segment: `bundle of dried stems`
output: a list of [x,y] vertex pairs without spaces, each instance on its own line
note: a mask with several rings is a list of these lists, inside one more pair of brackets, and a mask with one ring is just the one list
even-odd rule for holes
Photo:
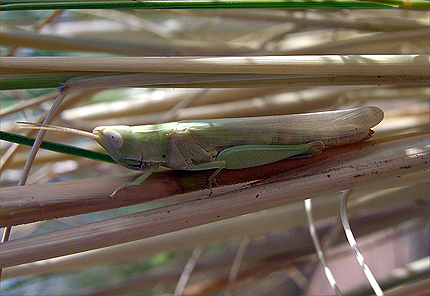
[[[89,130],[96,126],[118,124],[141,125],[186,119],[261,116],[348,108],[352,106],[373,105],[384,109],[386,119],[375,128],[374,138],[364,142],[330,148],[313,157],[287,160],[264,166],[240,170],[223,170],[217,177],[213,194],[208,197],[207,181],[212,171],[191,172],[164,170],[155,173],[141,185],[127,188],[112,199],[108,195],[120,185],[135,178],[138,173],[124,175],[122,167],[41,150],[35,159],[28,183],[41,183],[15,187],[28,154],[27,148],[2,141],[1,227],[13,227],[10,240],[1,244],[0,254],[4,292],[24,293],[28,287],[20,278],[45,281],[53,274],[63,274],[67,282],[86,274],[84,270],[111,270],[111,277],[98,275],[90,289],[78,284],[80,295],[123,293],[136,290],[146,294],[172,293],[185,264],[182,259],[192,248],[206,246],[190,277],[190,281],[181,294],[218,294],[228,287],[227,293],[246,294],[257,290],[265,294],[334,293],[321,276],[307,228],[303,200],[312,198],[318,233],[326,239],[326,253],[343,292],[364,292],[367,281],[350,268],[344,278],[338,264],[356,265],[339,230],[339,191],[354,188],[349,204],[349,215],[355,234],[364,245],[368,256],[379,256],[374,241],[387,249],[396,247],[396,239],[405,237],[412,246],[397,263],[387,254],[369,265],[387,264],[376,271],[384,290],[407,282],[406,287],[426,290],[415,282],[428,278],[428,255],[411,242],[405,231],[428,232],[429,172],[429,97],[430,93],[429,24],[427,12],[384,10],[313,11],[263,10],[166,10],[162,11],[140,10],[63,10],[29,13],[29,19],[2,12],[2,54],[1,65],[2,93],[2,130],[36,136],[34,132],[19,130],[15,121],[42,122],[58,94],[59,82],[67,86],[67,92],[51,123]],[[73,135],[48,133],[45,139],[101,151],[95,144]],[[413,261],[422,263],[407,276],[394,281],[391,273]],[[113,263],[126,267],[138,259],[141,267],[131,275],[121,275]],[[39,293],[60,293],[57,283]],[[417,260],[427,256],[427,265]],[[245,254],[240,261],[236,255]]]

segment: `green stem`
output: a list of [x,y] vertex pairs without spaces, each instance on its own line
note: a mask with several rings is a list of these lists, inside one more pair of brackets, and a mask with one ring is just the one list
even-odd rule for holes
[[[78,156],[94,160],[107,162],[112,163],[116,163],[108,154],[104,153],[97,152],[76,147],[57,143],[47,141],[43,141],[40,148],[69,155]],[[0,140],[2,140],[23,145],[32,146],[34,142],[34,138],[24,136],[6,132],[0,130]]]
[[[199,1],[43,1],[21,2],[17,3],[13,1],[2,1],[0,10],[34,10],[57,9],[386,9],[395,8],[389,2],[388,4],[370,1],[336,0],[311,0],[307,1],[301,0],[238,0],[224,1],[203,0]],[[422,3],[428,1],[418,1]]]
[[34,76],[29,76],[23,77],[25,76],[9,77],[1,77],[0,80],[1,90],[26,89],[52,88],[57,88],[64,84],[70,79],[77,76],[52,76],[36,75]]
[[405,0],[368,0],[366,1],[385,5],[389,5],[393,7],[394,8],[398,8],[406,10],[416,10],[429,11],[430,9],[430,1],[421,1],[413,0],[409,1]]

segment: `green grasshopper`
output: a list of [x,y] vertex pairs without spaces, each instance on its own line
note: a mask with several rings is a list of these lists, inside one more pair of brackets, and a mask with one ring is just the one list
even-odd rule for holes
[[325,147],[342,145],[362,141],[371,137],[374,132],[370,129],[381,122],[384,115],[382,110],[376,107],[363,107],[345,110],[289,115],[241,118],[197,120],[189,120],[152,125],[134,126],[130,127],[124,125],[95,127],[92,133],[63,127],[33,124],[29,124],[31,128],[68,132],[95,139],[117,163],[129,169],[140,170],[146,172],[132,182],[126,183],[116,189],[112,196],[119,190],[132,185],[138,185],[147,179],[155,169],[161,166],[176,170],[201,170],[216,169],[209,179],[210,190],[213,178],[223,169],[239,169],[258,166],[289,158],[310,156],[320,153]]

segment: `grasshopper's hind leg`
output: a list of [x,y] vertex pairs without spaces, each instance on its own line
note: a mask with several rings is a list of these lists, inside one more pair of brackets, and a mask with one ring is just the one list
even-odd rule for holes
[[223,161],[225,164],[225,168],[230,169],[239,169],[258,166],[272,163],[289,158],[312,156],[321,152],[321,150],[325,147],[322,141],[314,141],[306,144],[290,145],[246,145],[230,147],[220,152],[217,157],[217,161]]
[[312,156],[321,152],[321,150],[325,147],[322,141],[314,141],[309,143],[296,145],[244,145],[231,147],[223,150],[217,155],[216,161],[215,161],[194,166],[192,170],[197,170],[216,169],[214,173],[208,179],[210,194],[212,194],[212,187],[213,181],[216,176],[223,168],[232,169],[240,169],[258,166],[272,163],[281,160],[289,158],[303,157]]

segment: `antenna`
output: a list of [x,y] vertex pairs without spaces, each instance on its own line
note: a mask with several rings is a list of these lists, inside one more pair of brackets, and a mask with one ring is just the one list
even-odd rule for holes
[[48,130],[64,132],[78,135],[95,139],[96,140],[100,138],[96,135],[92,133],[76,129],[65,127],[50,125],[40,124],[28,122],[16,122],[21,125],[22,125],[22,128],[34,129],[43,130]]

